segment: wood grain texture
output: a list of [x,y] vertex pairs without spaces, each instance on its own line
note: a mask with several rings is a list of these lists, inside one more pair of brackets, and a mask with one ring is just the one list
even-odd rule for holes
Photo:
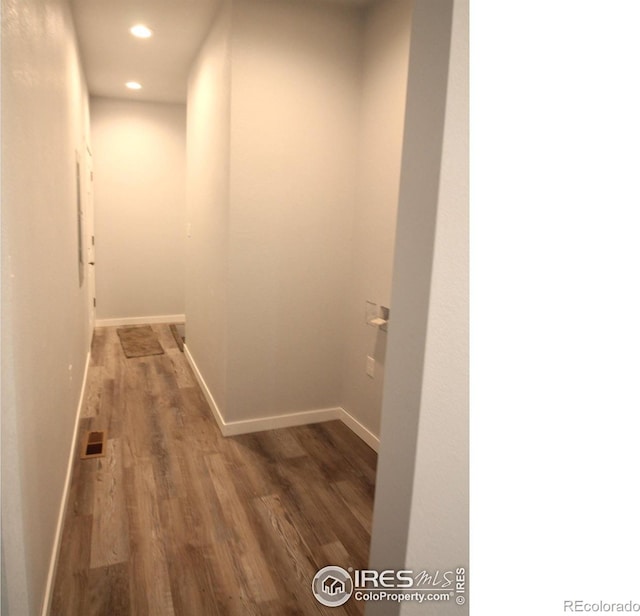
[[132,614],[153,614],[168,616],[174,614],[165,548],[164,535],[161,524],[153,468],[150,460],[142,460],[126,472],[125,489],[127,497],[131,538],[130,547],[131,554],[130,563],[131,582],[136,591],[132,594]]
[[126,359],[114,328],[97,328],[94,334],[86,397],[80,420],[79,442],[88,430],[108,430],[107,457],[75,461],[50,613],[57,616],[82,615],[269,616],[327,614],[363,615],[364,606],[352,598],[341,608],[325,608],[311,594],[311,581],[317,570],[330,564],[357,568],[367,567],[376,463],[376,454],[339,421],[225,438],[221,434],[190,369],[166,324],[151,326],[166,351],[164,355]]
[[127,615],[131,614],[130,601],[130,591],[129,568],[128,563],[120,563],[120,564],[98,568],[90,569],[88,573],[87,584],[89,591],[85,600],[88,607],[85,613],[92,616],[102,616],[109,614]]
[[97,459],[98,466],[94,476],[94,495],[93,520],[91,539],[91,558],[90,565],[92,569],[125,562],[129,559],[129,531],[125,503],[125,496],[123,482],[123,468],[119,439],[110,439],[107,443],[106,457]]

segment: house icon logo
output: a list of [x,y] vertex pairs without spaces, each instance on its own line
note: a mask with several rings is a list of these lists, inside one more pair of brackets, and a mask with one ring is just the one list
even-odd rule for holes
[[345,583],[331,576],[327,576],[322,583],[322,589],[327,595],[333,596],[345,592]]
[[344,604],[350,598],[353,591],[353,582],[348,572],[342,568],[337,566],[327,566],[317,572],[312,583],[312,591],[317,600],[322,604],[329,607],[337,607]]

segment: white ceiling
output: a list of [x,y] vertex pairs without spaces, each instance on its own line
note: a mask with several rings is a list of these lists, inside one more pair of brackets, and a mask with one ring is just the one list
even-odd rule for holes
[[[90,95],[164,102],[185,102],[189,69],[210,27],[220,0],[70,0],[78,36],[81,55]],[[129,27],[142,22],[154,31],[150,39],[138,39],[129,34]],[[369,4],[372,0],[321,0],[325,2],[338,2],[359,6]],[[137,91],[130,91],[123,85],[128,81],[139,81],[144,89]]]
[[[208,31],[219,0],[71,0],[72,9],[80,46],[80,51],[89,89],[92,95],[166,102],[184,102],[186,98],[186,86],[189,69]],[[154,31],[150,39],[138,39],[129,34],[129,27],[142,22]],[[144,89],[134,92],[124,86],[126,81],[139,81]]]

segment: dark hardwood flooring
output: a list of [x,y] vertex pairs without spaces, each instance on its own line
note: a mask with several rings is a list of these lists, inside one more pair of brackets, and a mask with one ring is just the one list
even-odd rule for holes
[[[317,570],[328,565],[358,568],[367,567],[375,476],[376,454],[339,421],[227,438],[222,436],[189,367],[167,325],[153,325],[166,354],[132,359],[125,358],[114,327],[95,330],[90,368],[50,613],[55,616],[90,615],[150,615],[154,616],[363,614],[364,605],[352,598],[341,608],[325,608],[311,594],[311,581]],[[86,431],[107,429],[106,457],[80,460],[80,447]]]

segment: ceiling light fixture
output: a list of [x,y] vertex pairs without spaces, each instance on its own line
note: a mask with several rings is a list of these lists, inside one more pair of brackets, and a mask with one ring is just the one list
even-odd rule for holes
[[152,36],[152,31],[146,26],[142,24],[138,24],[130,28],[131,34],[139,38],[148,38]]
[[125,84],[127,88],[134,90],[140,90],[142,87],[140,83],[134,81],[130,81]]

